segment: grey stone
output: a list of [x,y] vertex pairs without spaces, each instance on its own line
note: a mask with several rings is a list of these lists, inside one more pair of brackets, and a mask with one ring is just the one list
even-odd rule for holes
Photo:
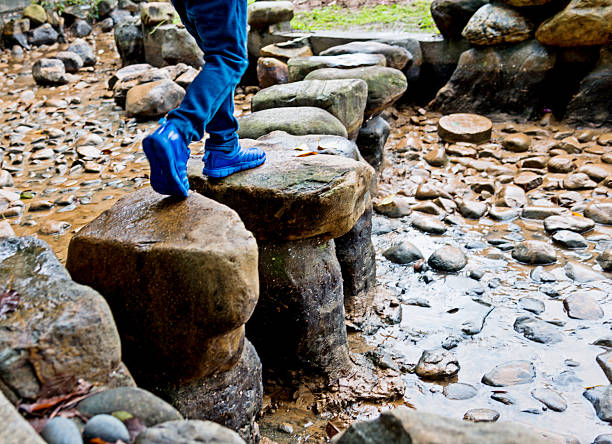
[[104,414],[100,414],[93,417],[87,421],[83,430],[83,438],[88,442],[95,438],[109,442],[115,442],[119,440],[126,442],[130,442],[130,435],[127,428],[123,423],[123,422],[113,416]]
[[31,31],[30,42],[33,45],[50,45],[57,42],[59,35],[57,31],[47,22]]
[[461,215],[469,219],[478,219],[485,215],[488,209],[488,205],[484,202],[482,202],[471,200],[462,200],[458,203],[457,207]]
[[381,170],[383,165],[384,155],[384,147],[390,134],[390,125],[379,115],[368,120],[359,131],[356,141],[360,152],[366,161],[374,168],[378,174]]
[[499,412],[495,411],[496,410],[481,408],[483,409],[471,409],[466,412],[463,419],[467,421],[479,423],[480,422],[494,422],[498,420],[500,416]]
[[587,320],[596,320],[602,318],[604,314],[600,304],[587,292],[582,292],[580,293],[576,293],[567,297],[563,302],[565,308],[569,317],[576,319]]
[[426,216],[416,216],[412,221],[412,226],[420,230],[428,233],[437,234],[442,234],[446,231],[446,227],[444,223],[439,220],[432,217]]
[[415,246],[411,243],[407,241],[402,242],[392,246],[383,252],[383,256],[390,261],[394,263],[401,264],[409,264],[423,258],[421,251]]
[[168,443],[179,444],[192,444],[196,442],[200,444],[245,444],[238,434],[214,422],[197,420],[186,420],[182,421],[171,421],[149,428],[138,434],[134,443],[137,444],[164,444]]
[[461,38],[461,33],[467,23],[477,10],[485,4],[485,0],[434,0],[431,5],[431,14],[437,27],[445,38],[450,39],[454,39]]
[[90,24],[86,21],[81,19],[77,19],[70,28],[73,35],[80,38],[89,36],[92,32],[92,28]]
[[69,73],[76,73],[79,69],[83,67],[83,62],[80,56],[74,52],[68,51],[62,51],[58,53],[53,57],[62,61],[65,67],[65,71]]
[[114,38],[116,47],[124,66],[134,64],[143,63],[145,59],[143,33],[140,18],[136,17],[131,17],[115,25]]
[[420,377],[426,379],[445,379],[455,376],[460,370],[459,362],[453,353],[445,350],[429,350],[424,351],[415,368],[415,373]]
[[575,281],[580,282],[590,282],[600,280],[605,280],[606,276],[603,275],[594,270],[590,266],[568,261],[564,268],[566,276]]
[[587,206],[584,211],[584,215],[599,224],[612,225],[612,203],[608,202],[603,202],[601,203],[594,203]]
[[533,25],[519,10],[503,5],[486,4],[479,9],[471,18],[462,32],[462,36],[467,39],[470,43],[477,45],[495,45],[521,42],[531,38],[533,30]]
[[357,41],[346,44],[333,47],[326,50],[320,53],[321,56],[331,56],[360,53],[367,54],[381,54],[385,56],[387,66],[394,69],[403,70],[408,64],[412,62],[412,56],[407,50],[401,47],[388,45],[383,43],[372,41],[361,42]]
[[545,344],[552,343],[556,343],[562,341],[562,336],[554,326],[544,321],[536,319],[530,316],[520,316],[515,320],[514,327],[515,331],[524,335],[528,339],[532,341]]
[[54,417],[47,423],[41,433],[41,437],[49,444],[83,444],[83,440],[80,432],[76,424],[70,419],[62,417]]
[[464,400],[473,398],[477,395],[478,391],[474,386],[468,384],[458,383],[454,383],[448,385],[444,387],[443,393],[447,399],[456,400]]
[[61,60],[42,58],[35,62],[32,68],[33,79],[40,85],[50,85],[48,86],[60,85],[68,83],[68,78],[67,78],[64,64]]
[[168,65],[175,65],[179,63],[184,63],[195,68],[200,68],[204,63],[203,57],[204,55],[193,36],[184,28],[174,27],[169,27],[163,31],[161,38],[161,57]]
[[585,238],[581,235],[572,231],[566,230],[560,230],[555,232],[552,236],[553,240],[557,243],[563,247],[568,248],[586,248],[590,245]]
[[555,391],[548,388],[541,388],[537,389],[534,389],[531,393],[534,398],[541,402],[550,409],[558,412],[562,412],[566,410],[568,405],[566,400],[560,394]]
[[612,249],[605,249],[596,259],[597,263],[600,265],[603,270],[603,271],[610,272],[612,271]]
[[347,69],[371,66],[386,66],[386,60],[384,56],[380,54],[361,54],[349,54],[334,56],[322,56],[300,57],[293,58],[288,61],[289,73],[289,78],[290,82],[304,80],[308,74],[314,71],[325,68],[334,68]]
[[612,423],[612,385],[606,386],[599,386],[587,388],[583,394],[584,397],[592,403],[599,418],[604,421]]
[[583,233],[589,231],[594,228],[595,224],[591,219],[577,216],[548,216],[544,221],[544,227],[547,232],[552,233],[562,230],[568,230],[579,233]]
[[612,382],[612,352],[610,351],[597,355],[596,360],[599,365],[608,379],[608,380]]
[[560,207],[536,206],[525,206],[521,212],[521,217],[525,219],[543,220],[551,216],[570,215],[567,209]]
[[464,268],[467,264],[467,258],[462,250],[458,248],[450,246],[445,246],[435,251],[428,259],[428,263],[434,270],[445,272],[457,272]]
[[98,17],[100,20],[104,19],[109,16],[112,11],[117,8],[118,4],[118,0],[101,0],[96,3]]
[[75,40],[70,44],[66,50],[73,52],[79,55],[83,62],[84,66],[94,66],[97,60],[92,47],[84,40],[79,38]]
[[517,245],[512,252],[512,257],[520,262],[532,265],[550,264],[556,262],[557,258],[555,250],[547,243],[540,241],[532,241],[523,242]]
[[485,384],[496,387],[502,387],[523,384],[527,384],[533,381],[536,374],[534,365],[530,361],[517,360],[500,364],[483,376],[482,381]]
[[283,22],[290,21],[293,17],[294,11],[294,7],[291,1],[258,1],[249,5],[247,22],[252,28],[259,29],[265,29],[272,25]]
[[0,430],[0,441],[4,444],[44,444],[45,442],[23,417],[4,396],[0,390],[0,421],[3,426]]

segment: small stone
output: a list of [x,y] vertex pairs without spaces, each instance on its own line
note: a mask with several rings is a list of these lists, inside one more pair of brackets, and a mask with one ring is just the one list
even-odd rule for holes
[[487,212],[488,206],[486,203],[477,201],[469,200],[462,200],[457,206],[459,211],[461,215],[469,219],[480,219]]
[[447,399],[456,400],[464,400],[474,398],[477,394],[477,389],[473,386],[468,384],[460,383],[455,383],[444,386],[443,393]]
[[489,142],[491,137],[492,123],[487,117],[474,114],[450,114],[439,119],[438,126],[438,133],[441,139],[447,142],[467,142],[479,144]]
[[570,230],[579,233],[583,233],[589,231],[594,228],[595,224],[591,219],[578,216],[550,216],[544,220],[544,224],[545,230],[549,233],[553,233],[560,230]]
[[567,312],[569,317],[571,318],[583,320],[596,320],[603,317],[604,313],[599,303],[591,296],[586,292],[581,292],[569,296],[563,301],[564,307]]
[[570,190],[575,190],[592,189],[597,187],[597,183],[591,180],[589,176],[583,173],[573,173],[567,175],[563,181],[563,188]]
[[79,55],[83,62],[84,66],[94,66],[96,62],[96,57],[92,48],[84,39],[78,38],[72,42],[66,50],[73,52]]
[[446,156],[446,152],[444,148],[439,147],[430,151],[430,152],[423,156],[423,159],[430,165],[436,167],[441,167],[448,163],[448,157]]
[[429,266],[438,271],[447,272],[457,272],[464,268],[467,264],[467,258],[461,249],[450,246],[446,246],[437,250],[429,257],[428,262]]
[[437,234],[442,234],[446,231],[446,227],[444,223],[432,217],[422,216],[416,216],[412,222],[412,226],[420,230],[428,233]]
[[565,215],[569,213],[565,208],[548,206],[525,206],[521,213],[521,217],[525,219],[543,220],[550,216],[561,215]]
[[515,185],[505,185],[496,196],[495,204],[499,206],[514,208],[519,208],[524,206],[528,203],[527,198],[525,191],[521,188]]
[[459,372],[460,368],[459,364],[455,356],[450,352],[442,350],[427,350],[429,351],[424,351],[415,369],[415,372],[419,377],[427,379],[444,379],[449,378],[455,375]]
[[293,427],[289,424],[287,423],[282,423],[278,426],[278,430],[285,433],[290,434],[292,434],[294,431]]
[[567,262],[564,269],[566,276],[573,280],[577,282],[589,282],[601,280],[605,280],[607,278],[605,276],[592,269],[590,266],[580,264],[573,262]]
[[103,441],[112,442],[119,440],[126,442],[130,442],[130,436],[127,427],[119,420],[111,415],[101,414],[93,417],[87,422],[83,430],[83,438],[88,442],[96,438]]
[[541,300],[529,297],[520,298],[518,302],[520,307],[525,310],[533,313],[537,315],[542,314],[545,310],[545,304]]
[[392,246],[383,252],[383,256],[390,261],[397,264],[409,264],[423,258],[423,256],[419,249],[410,242],[405,241],[403,242]]
[[377,213],[382,214],[388,217],[393,218],[400,218],[409,215],[411,212],[411,203],[409,199],[405,197],[401,196],[389,196],[381,201],[374,204],[374,208]]
[[463,419],[467,421],[479,423],[480,422],[494,422],[498,420],[500,416],[499,412],[491,409],[486,409],[471,409],[466,412]]
[[569,156],[553,156],[548,162],[547,167],[549,172],[556,173],[567,173],[571,171],[575,168],[573,157]]
[[567,401],[558,393],[550,389],[546,388],[541,388],[539,389],[534,389],[531,393],[534,398],[539,401],[543,403],[545,406],[554,411],[561,412],[565,411],[567,408]]
[[532,341],[545,344],[561,342],[562,341],[562,337],[555,327],[544,321],[536,319],[530,316],[521,316],[516,319],[514,325],[514,330],[519,333],[523,334],[526,338]]
[[525,134],[519,133],[511,134],[504,137],[502,141],[502,146],[507,150],[513,152],[520,153],[528,151],[531,146],[531,138]]
[[61,51],[56,54],[54,58],[61,60],[64,65],[66,72],[71,73],[75,73],[84,66],[83,61],[79,55],[74,52],[70,51]]
[[514,208],[506,208],[493,206],[489,210],[488,216],[492,219],[499,221],[507,221],[515,219],[519,217],[519,211]]
[[87,159],[97,159],[101,157],[103,155],[101,151],[93,146],[85,145],[86,146],[81,146],[76,149],[77,154],[81,157]]
[[521,360],[517,360],[500,364],[488,373],[483,376],[482,381],[485,384],[496,387],[512,386],[513,385],[526,384],[532,382],[536,375],[534,366],[532,362]]
[[543,176],[532,172],[522,172],[514,177],[514,184],[522,188],[526,191],[529,191],[538,187],[543,184]]
[[593,220],[595,223],[608,225],[612,225],[612,203],[606,203],[595,203],[591,204],[585,208],[584,213],[585,216]]
[[596,259],[597,263],[600,265],[603,270],[604,271],[608,272],[612,272],[612,249],[607,249],[601,253]]
[[84,444],[78,428],[74,422],[70,419],[58,416],[51,419],[45,426],[41,433],[41,437],[49,444]]
[[604,353],[597,355],[596,360],[608,379],[608,380],[612,382],[612,352],[609,351]]
[[46,221],[42,223],[40,228],[39,233],[43,235],[63,235],[71,226],[71,224],[67,222],[61,221],[46,220]]
[[587,248],[588,244],[587,240],[581,235],[572,231],[566,230],[561,230],[554,233],[552,237],[555,242],[564,247],[570,249],[580,249]]
[[36,83],[46,86],[62,85],[68,83],[68,78],[66,74],[64,63],[60,60],[56,59],[42,58],[35,63],[32,68],[32,74]]
[[34,201],[30,203],[29,210],[30,212],[37,211],[44,211],[53,208],[54,204],[49,201],[45,200],[37,200],[39,201]]
[[15,233],[12,227],[8,221],[2,220],[4,221],[0,221],[0,238],[11,237],[15,236]]
[[518,261],[524,263],[531,265],[539,265],[548,264],[556,262],[557,258],[555,250],[548,244],[544,242],[531,240],[523,242],[517,245],[512,252],[512,257]]

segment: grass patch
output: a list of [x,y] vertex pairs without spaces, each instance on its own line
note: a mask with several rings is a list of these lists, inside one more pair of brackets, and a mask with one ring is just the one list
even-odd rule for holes
[[438,33],[438,31],[431,16],[430,10],[431,0],[417,0],[408,5],[400,5],[396,4],[388,5],[367,6],[355,11],[351,11],[336,5],[332,5],[301,12],[296,15],[291,23],[294,28],[303,31],[342,29],[383,30],[388,30],[412,32],[418,31]]

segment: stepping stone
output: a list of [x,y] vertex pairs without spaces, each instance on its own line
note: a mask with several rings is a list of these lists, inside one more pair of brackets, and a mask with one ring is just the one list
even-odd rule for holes
[[406,91],[408,86],[406,77],[401,71],[382,66],[370,66],[366,67],[349,69],[328,68],[318,69],[309,73],[304,80],[360,79],[363,80],[368,84],[368,97],[365,112],[366,116],[373,116],[395,103]]
[[589,218],[569,215],[567,216],[550,216],[544,219],[544,228],[549,233],[553,233],[560,230],[567,230],[579,233],[583,233],[589,231],[595,227],[595,222]]
[[386,59],[384,55],[378,54],[364,54],[359,53],[355,54],[349,54],[333,56],[323,56],[301,57],[293,58],[288,61],[290,82],[294,82],[302,80],[310,73],[319,69],[328,68],[348,69],[369,66],[386,66]]
[[392,46],[387,44],[374,41],[370,41],[360,42],[356,41],[342,45],[332,47],[320,53],[321,56],[334,56],[346,54],[364,53],[365,54],[381,54],[385,56],[387,66],[395,69],[402,70],[410,63],[412,63],[412,56],[408,50],[398,46]]
[[294,7],[292,1],[259,1],[249,5],[247,12],[247,22],[252,28],[259,29],[265,29],[274,24],[290,21],[293,17],[294,13]]
[[256,139],[274,131],[284,131],[293,135],[306,135],[317,134],[341,136],[346,138],[348,134],[346,129],[342,122],[328,112],[322,109],[313,107],[286,107],[282,108],[275,108],[258,111],[242,117],[238,119],[239,123],[239,127],[238,134],[240,138],[249,139]]
[[545,344],[552,343],[557,343],[562,341],[562,335],[553,325],[541,320],[528,316],[521,316],[516,319],[514,325],[514,330],[532,341]]
[[312,50],[308,43],[308,39],[300,38],[290,41],[267,45],[260,50],[260,54],[262,58],[273,58],[285,63],[290,59],[296,57],[309,57],[313,56]]
[[193,381],[213,373],[231,369],[241,356],[244,343],[244,325],[251,315],[258,299],[257,246],[254,237],[246,229],[236,213],[223,205],[195,193],[183,200],[162,197],[151,189],[143,189],[127,196],[82,229],[70,242],[67,266],[75,280],[99,290],[109,303],[119,328],[124,354],[129,361],[129,367],[144,388],[157,387],[160,383]]
[[180,104],[185,95],[185,90],[173,81],[169,80],[162,80],[138,85],[130,89],[126,96],[126,111],[128,115],[140,118],[155,118],[163,116]]
[[342,80],[310,80],[272,86],[258,92],[252,99],[252,111],[256,112],[272,108],[299,107],[316,107],[327,111],[338,119],[345,126],[349,139],[355,139],[363,122],[368,92],[367,84],[363,80],[349,79]]
[[438,126],[438,133],[441,139],[447,142],[467,142],[479,144],[489,142],[491,138],[492,122],[486,117],[474,114],[453,114],[445,116],[439,119]]

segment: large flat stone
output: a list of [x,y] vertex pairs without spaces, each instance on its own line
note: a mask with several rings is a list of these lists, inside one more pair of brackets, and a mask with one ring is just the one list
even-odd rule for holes
[[379,42],[373,41],[367,42],[353,42],[333,47],[326,50],[320,53],[321,56],[333,56],[337,55],[361,53],[368,54],[381,54],[385,56],[386,60],[386,65],[392,68],[403,70],[408,63],[412,62],[412,57],[408,50],[399,46],[394,46]]
[[357,79],[342,79],[340,80],[310,80],[272,86],[258,92],[252,99],[252,111],[256,112],[266,109],[288,107],[316,107],[326,110],[338,119],[346,128],[349,138],[355,138],[363,122],[365,108],[368,95],[368,86],[365,81]]
[[309,73],[318,69],[327,68],[334,68],[347,69],[368,66],[386,66],[386,57],[380,54],[367,54],[357,53],[355,54],[348,54],[333,56],[323,56],[301,57],[293,58],[288,61],[289,71],[289,77],[291,82],[303,80]]
[[348,232],[362,215],[369,203],[369,188],[373,172],[372,168],[365,163],[334,155],[320,154],[308,155],[317,151],[296,150],[296,146],[285,144],[280,145],[244,140],[243,146],[258,146],[266,150],[267,160],[261,167],[241,172],[220,180],[210,180],[202,175],[202,164],[200,159],[192,158],[188,165],[188,173],[191,187],[196,191],[236,210],[249,230],[253,232],[258,240],[296,240],[320,236],[327,239],[340,237]]
[[165,198],[149,188],[128,195],[85,227],[70,242],[67,267],[75,279],[100,291],[110,304],[118,324],[125,353],[140,385],[149,388],[157,382],[193,380],[232,367],[241,355],[244,338],[244,324],[249,318],[258,299],[257,246],[254,238],[246,229],[236,213],[223,205],[194,193],[184,200]]
[[100,294],[90,288],[75,283],[45,242],[30,237],[19,238],[13,237],[0,240],[0,280],[5,286],[0,291],[11,290],[16,292],[17,303],[14,311],[9,312],[0,318],[0,389],[11,401],[36,399],[43,384],[59,375],[71,375],[92,382],[111,387],[117,385],[134,385],[131,376],[125,370],[121,362],[121,346],[119,336],[110,309]]

